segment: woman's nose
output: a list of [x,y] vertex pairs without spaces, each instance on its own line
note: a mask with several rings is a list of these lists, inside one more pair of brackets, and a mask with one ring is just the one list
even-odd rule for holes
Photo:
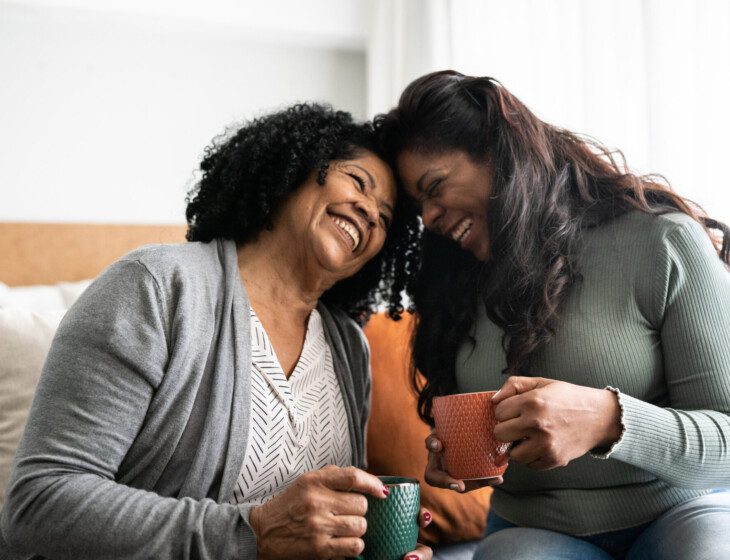
[[361,200],[355,205],[357,210],[367,222],[370,228],[374,227],[378,221],[378,214],[377,203],[369,198]]

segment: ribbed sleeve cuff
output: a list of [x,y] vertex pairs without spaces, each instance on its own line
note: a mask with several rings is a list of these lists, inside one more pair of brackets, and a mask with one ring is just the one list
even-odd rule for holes
[[602,458],[613,458],[636,466],[659,461],[671,461],[667,442],[664,437],[658,437],[659,434],[673,434],[676,430],[676,421],[672,413],[662,408],[622,393],[615,389],[609,388],[617,394],[621,411],[622,434],[620,438]]
[[240,547],[240,551],[239,558],[242,560],[248,560],[256,558],[257,550],[257,543],[256,536],[249,524],[249,517],[251,509],[256,506],[248,505],[239,505],[238,507],[240,515],[244,522],[239,543]]
[[619,438],[607,449],[603,448],[597,448],[590,451],[590,455],[594,458],[599,459],[609,459],[618,447],[622,444],[626,431],[625,410],[622,398],[623,398],[623,394],[616,388],[607,385],[604,389],[613,392],[617,399],[620,410],[620,420],[621,430]]

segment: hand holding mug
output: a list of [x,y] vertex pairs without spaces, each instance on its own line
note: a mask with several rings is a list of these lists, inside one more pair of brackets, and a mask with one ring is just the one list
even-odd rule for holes
[[381,498],[386,498],[385,487],[376,477],[354,467],[344,468],[329,466],[322,469],[304,474],[278,495],[262,505],[251,510],[249,520],[252,528],[257,537],[257,558],[264,560],[290,558],[329,558],[358,556],[364,547],[362,537],[366,529],[365,514],[367,510],[367,500],[363,494]]
[[431,485],[445,487],[462,492],[489,485],[500,484],[505,470],[509,445],[495,439],[494,430],[496,422],[492,400],[493,391],[434,397],[432,409],[435,425],[435,433],[427,441],[429,456],[426,473],[426,479]]
[[364,553],[357,559],[398,560],[429,560],[433,557],[431,549],[417,543],[419,529],[428,525],[432,520],[430,512],[420,507],[420,486],[417,479],[393,476],[378,476],[379,480],[389,489],[388,498],[384,500],[368,496],[367,530],[363,538],[365,544]]
[[501,484],[503,480],[502,476],[473,480],[466,480],[456,479],[452,477],[446,472],[443,461],[443,444],[434,433],[427,437],[425,441],[428,452],[428,460],[425,472],[425,479],[428,484],[435,487],[446,488],[459,492],[467,492],[488,486],[493,486]]
[[[327,466],[319,470],[305,473],[279,494],[267,502],[251,510],[249,520],[251,527],[257,538],[257,559],[268,560],[295,558],[310,559],[356,557],[364,550],[363,536],[367,528],[365,517],[368,507],[366,495],[378,499],[387,499],[389,490],[377,477],[354,467]],[[409,554],[413,559],[431,560],[431,549],[420,545]],[[418,518],[420,526],[426,526],[431,520],[431,514],[422,508]]]
[[608,447],[620,437],[621,430],[619,405],[616,395],[609,390],[591,388],[545,378],[513,376],[509,378],[493,399],[495,414],[498,423],[494,430],[495,437],[504,442],[518,442],[509,453],[509,459],[535,469],[543,470],[564,466],[574,459],[595,448]]

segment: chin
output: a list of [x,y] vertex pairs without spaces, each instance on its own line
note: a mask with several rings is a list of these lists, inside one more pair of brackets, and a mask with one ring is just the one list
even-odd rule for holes
[[318,260],[323,268],[333,275],[338,277],[338,281],[355,273],[353,259],[353,255],[345,252],[338,247],[326,248],[320,255]]
[[479,247],[470,251],[475,258],[480,261],[484,262],[490,259],[490,252],[488,247]]

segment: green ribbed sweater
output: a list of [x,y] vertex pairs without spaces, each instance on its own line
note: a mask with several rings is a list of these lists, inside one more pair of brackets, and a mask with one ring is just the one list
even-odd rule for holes
[[[614,387],[620,391],[623,431],[621,439],[603,456],[587,454],[558,469],[540,472],[515,463],[509,465],[502,485],[494,489],[491,506],[497,515],[518,525],[544,528],[581,536],[635,526],[653,520],[673,506],[715,487],[730,487],[730,277],[703,229],[686,215],[672,214],[656,217],[636,211],[587,232],[578,260],[583,280],[576,284],[567,298],[556,336],[536,355],[530,373],[594,388]],[[505,354],[501,346],[502,331],[482,312],[473,328],[477,347],[465,342],[457,354],[456,376],[459,393],[496,389],[504,383]]]

